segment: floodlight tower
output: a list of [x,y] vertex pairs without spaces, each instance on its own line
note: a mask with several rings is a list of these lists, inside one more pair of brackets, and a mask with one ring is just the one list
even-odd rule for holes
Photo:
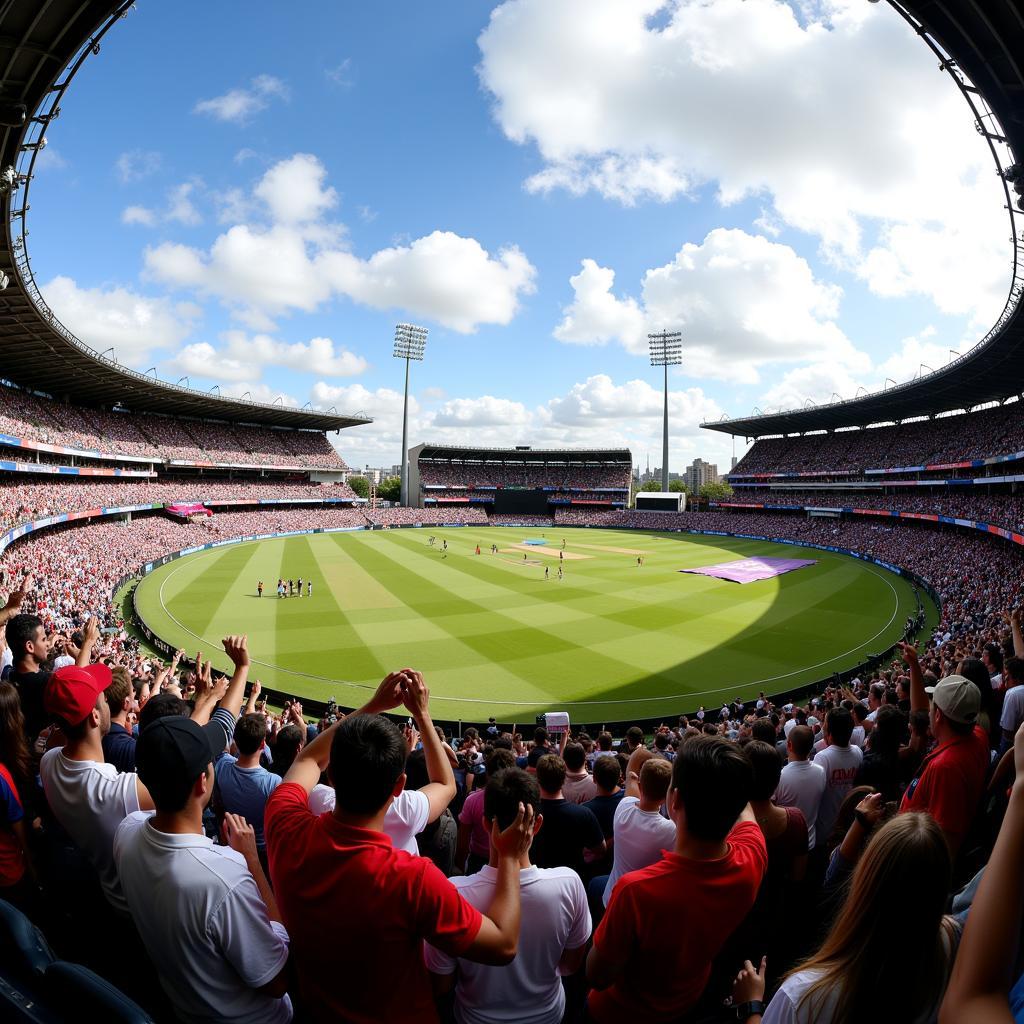
[[428,328],[406,323],[396,324],[393,357],[405,360],[405,373],[401,467],[401,483],[400,500],[403,507],[408,507],[408,420],[409,368],[410,360],[423,361]]
[[680,365],[682,361],[682,333],[663,331],[659,333],[648,334],[651,366],[664,366],[664,401],[662,487],[663,492],[669,492],[669,473],[668,464],[669,452],[668,429],[668,366],[673,365]]

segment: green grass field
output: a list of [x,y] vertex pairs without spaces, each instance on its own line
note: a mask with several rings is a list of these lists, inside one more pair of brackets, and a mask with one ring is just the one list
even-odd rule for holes
[[[846,667],[893,644],[916,605],[911,588],[902,578],[852,558],[810,549],[720,537],[550,528],[413,529],[304,536],[230,546],[181,558],[153,572],[135,591],[136,609],[160,637],[189,651],[219,652],[221,636],[248,632],[255,678],[286,692],[357,706],[387,671],[408,665],[425,672],[436,718],[523,721],[542,710],[568,710],[575,722],[597,723],[673,715],[728,699],[790,689]],[[753,555],[817,558],[819,563],[773,579],[741,585],[677,571]],[[277,578],[313,580],[313,597],[277,599]],[[513,547],[543,534],[548,554]],[[557,579],[561,538],[567,542],[564,580]],[[261,600],[255,590],[261,578],[267,587]],[[227,668],[222,651],[213,662]],[[493,542],[503,553],[489,554]]]

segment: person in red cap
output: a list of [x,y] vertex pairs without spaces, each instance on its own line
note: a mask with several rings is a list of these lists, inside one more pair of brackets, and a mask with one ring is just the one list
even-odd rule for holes
[[150,794],[135,773],[118,773],[116,767],[105,763],[101,742],[110,725],[110,714],[103,692],[113,679],[109,666],[99,664],[64,667],[51,674],[43,690],[43,703],[46,713],[56,718],[66,739],[65,747],[47,750],[40,763],[40,773],[47,802],[55,817],[96,870],[104,893],[112,908],[124,916],[129,913],[121,890],[113,857],[113,838],[118,825],[130,812],[154,809]]

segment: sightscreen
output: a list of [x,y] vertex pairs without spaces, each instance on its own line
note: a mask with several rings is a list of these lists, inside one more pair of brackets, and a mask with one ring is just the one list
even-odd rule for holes
[[638,493],[636,501],[636,508],[639,510],[656,511],[677,512],[679,508],[679,503],[678,498],[669,498],[648,496]]
[[540,489],[502,489],[495,492],[494,512],[498,513],[528,515],[544,515],[548,513],[548,497],[546,492]]

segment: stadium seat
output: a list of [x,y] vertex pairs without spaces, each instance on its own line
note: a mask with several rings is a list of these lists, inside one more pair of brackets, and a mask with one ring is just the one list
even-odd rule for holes
[[31,984],[40,982],[55,958],[44,935],[22,912],[6,901],[0,899],[0,961],[5,975],[23,980]]
[[102,1020],[107,1024],[153,1024],[153,1019],[141,1007],[104,979],[84,966],[64,961],[56,961],[50,965],[45,975],[46,991],[45,1004],[61,1014],[61,1019],[80,1018]]

